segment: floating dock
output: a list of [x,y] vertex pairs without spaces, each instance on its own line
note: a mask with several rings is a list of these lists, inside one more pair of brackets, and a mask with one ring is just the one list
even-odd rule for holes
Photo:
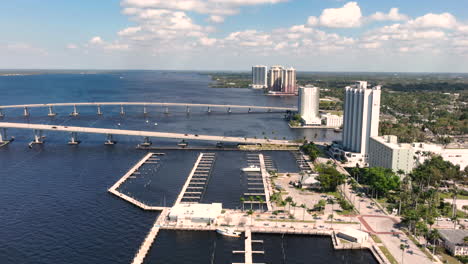
[[111,187],[107,190],[111,193],[142,209],[145,210],[150,210],[161,211],[166,207],[154,206],[150,206],[143,203],[129,196],[122,193],[117,190],[129,177],[133,177],[140,174],[138,170],[141,166],[147,163],[158,163],[155,161],[159,161],[159,159],[155,153],[148,153],[134,166],[121,178]]

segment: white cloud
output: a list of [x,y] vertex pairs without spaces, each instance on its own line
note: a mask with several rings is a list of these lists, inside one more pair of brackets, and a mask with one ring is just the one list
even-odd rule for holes
[[408,22],[408,26],[414,27],[417,28],[439,28],[452,29],[457,28],[458,24],[455,17],[452,14],[448,13],[436,14],[430,13],[423,16],[417,18]]
[[128,27],[118,32],[118,35],[121,36],[126,36],[133,35],[138,32],[141,31],[141,27],[139,26],[135,27]]
[[350,2],[339,8],[332,8],[324,9],[319,19],[320,25],[325,27],[338,28],[348,28],[359,27],[361,24],[361,20],[362,16],[360,8],[356,2]]
[[79,47],[75,44],[71,43],[67,45],[66,48],[69,49],[76,49]]
[[368,21],[405,21],[409,19],[409,18],[407,15],[399,13],[399,9],[397,8],[391,8],[389,12],[386,14],[381,12],[377,12],[367,18]]
[[213,46],[217,41],[217,40],[213,38],[201,37],[199,40],[200,44],[204,46]]
[[318,25],[318,21],[319,22],[317,17],[313,16],[310,16],[307,21],[307,24],[311,26],[315,26]]
[[211,15],[208,19],[208,21],[215,23],[220,23],[224,22],[224,17],[217,15]]
[[94,37],[89,40],[89,42],[90,44],[99,45],[103,44],[104,42],[101,37],[97,36]]

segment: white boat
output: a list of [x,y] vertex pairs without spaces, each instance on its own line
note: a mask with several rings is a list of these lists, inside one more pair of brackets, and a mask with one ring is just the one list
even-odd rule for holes
[[262,171],[259,169],[261,168],[255,165],[251,165],[248,167],[240,169],[245,172],[258,172]]
[[236,231],[233,229],[227,228],[223,228],[225,229],[216,229],[216,232],[224,236],[235,237],[240,237],[241,233],[241,232]]

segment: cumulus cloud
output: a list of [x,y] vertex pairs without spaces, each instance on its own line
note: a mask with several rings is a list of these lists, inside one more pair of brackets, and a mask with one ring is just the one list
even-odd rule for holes
[[69,49],[76,49],[79,47],[75,44],[71,43],[67,45],[66,48]]
[[397,8],[391,8],[389,12],[387,13],[377,12],[373,14],[366,19],[369,21],[405,21],[409,19],[409,18],[407,15],[399,13],[399,9]]
[[90,44],[97,45],[103,44],[104,42],[100,36],[96,36],[92,38],[89,41]]
[[220,23],[224,22],[224,17],[217,15],[211,15],[208,19],[208,21],[215,23]]
[[358,27],[361,25],[361,21],[362,15],[361,10],[357,2],[350,2],[339,8],[332,8],[324,9],[322,13],[319,18],[320,25],[325,27],[336,28],[349,28]]
[[458,25],[456,18],[451,14],[449,13],[436,14],[430,13],[423,16],[417,18],[408,22],[408,25],[412,27],[419,28],[439,28],[452,29],[456,28]]

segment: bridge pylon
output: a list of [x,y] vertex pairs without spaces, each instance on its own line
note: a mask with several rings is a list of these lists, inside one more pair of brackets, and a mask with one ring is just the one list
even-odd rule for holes
[[140,144],[141,146],[148,147],[152,145],[152,143],[149,137],[144,137],[144,142]]
[[102,116],[100,115],[104,115],[103,114],[101,110],[101,106],[99,103],[97,106],[97,115]]
[[67,143],[70,145],[77,145],[81,143],[81,141],[77,140],[77,132],[71,132],[71,137],[69,142]]
[[124,106],[122,105],[120,105],[120,114],[121,116],[125,115]]
[[73,112],[69,115],[72,116],[78,116],[79,114],[77,110],[77,108],[75,104],[73,107]]
[[48,115],[49,117],[53,117],[57,115],[53,110],[53,107],[51,106],[49,106],[49,110]]
[[145,116],[148,115],[147,107],[145,104],[143,107],[143,113]]
[[43,140],[44,136],[43,135],[43,131],[41,130],[37,130],[35,129],[33,130],[34,134],[34,138],[32,142],[29,144],[43,144]]
[[104,144],[107,145],[112,145],[116,144],[116,141],[113,140],[113,135],[111,134],[107,134],[107,138]]
[[29,117],[30,115],[28,107],[24,107],[23,116],[25,117]]
[[2,109],[0,107],[0,118],[3,118],[4,116]]

